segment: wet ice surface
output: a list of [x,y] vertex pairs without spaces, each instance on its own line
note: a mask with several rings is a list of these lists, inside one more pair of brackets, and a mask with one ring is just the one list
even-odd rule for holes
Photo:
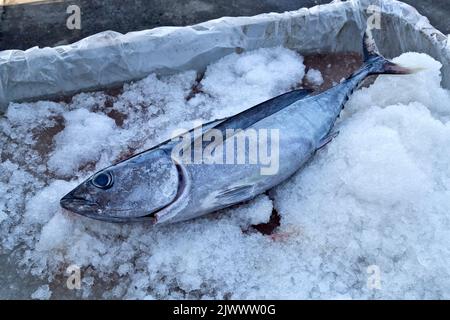
[[[59,206],[59,198],[95,171],[165,139],[178,127],[189,127],[194,119],[207,121],[233,114],[299,85],[305,74],[304,59],[288,49],[275,48],[228,56],[209,67],[203,76],[190,72],[162,78],[152,75],[141,81],[128,85],[116,96],[99,93],[79,94],[68,103],[42,102],[10,105],[6,117],[0,120],[2,151],[0,169],[0,217],[1,249],[0,262],[7,273],[0,275],[0,296],[44,299],[70,297],[119,298],[450,298],[450,147],[450,93],[440,88],[440,64],[426,55],[406,54],[396,60],[406,65],[427,67],[426,71],[405,77],[380,76],[371,87],[359,90],[353,95],[336,126],[341,134],[309,162],[306,167],[282,185],[250,202],[195,220],[167,226],[152,227],[142,224],[119,225],[100,222],[62,211]],[[274,206],[281,216],[281,224],[270,237],[257,232],[250,226],[268,221]],[[71,291],[66,288],[66,268],[73,264],[81,267],[82,277],[81,291]],[[372,270],[380,270],[381,288],[373,278]]]

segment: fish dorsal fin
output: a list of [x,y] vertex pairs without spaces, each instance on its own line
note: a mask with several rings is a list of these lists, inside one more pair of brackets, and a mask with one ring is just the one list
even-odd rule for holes
[[185,136],[191,136],[195,129],[196,130],[201,127],[202,129],[202,135],[209,130],[224,121],[228,119],[229,118],[223,118],[221,119],[216,119],[206,123],[204,123],[199,126],[193,128],[182,133],[172,137],[157,144],[150,148],[136,154],[131,157],[118,162],[116,164],[122,162],[139,155],[143,153],[158,149],[163,149],[170,150],[173,146],[179,142],[177,139],[178,138]]
[[[287,107],[293,103],[308,96],[315,91],[307,89],[298,89],[279,95],[230,117],[218,119],[202,124],[202,135],[213,128],[222,131],[224,134],[226,129],[239,129],[244,130],[259,121]],[[151,149],[162,147],[163,148],[171,148],[175,143],[177,137],[172,137],[174,138],[165,141],[155,146]],[[195,127],[179,135],[178,137],[189,135],[192,136],[192,132],[200,127]]]
[[223,132],[227,129],[239,129],[244,130],[259,121],[282,110],[297,101],[303,99],[311,94],[314,90],[304,89],[299,89],[288,92],[268,100],[248,109],[243,111],[220,122],[212,128],[220,130]]

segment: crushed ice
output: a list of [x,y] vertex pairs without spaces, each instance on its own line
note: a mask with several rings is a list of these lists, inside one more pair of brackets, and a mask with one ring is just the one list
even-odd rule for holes
[[[145,149],[169,137],[171,131],[196,119],[207,121],[233,114],[297,86],[305,76],[303,57],[281,47],[227,56],[209,66],[203,76],[191,71],[167,77],[153,75],[127,86],[115,97],[102,92],[78,94],[70,103],[46,102],[11,104],[4,118],[0,120],[1,161],[0,166],[0,215],[1,255],[19,269],[21,286],[24,297],[43,299],[72,296],[108,298],[450,298],[450,93],[440,87],[440,63],[423,54],[407,53],[395,60],[405,65],[426,67],[425,71],[405,77],[379,77],[373,85],[354,93],[335,128],[341,133],[300,172],[267,195],[262,195],[253,201],[192,221],[154,228],[141,224],[119,225],[100,222],[63,212],[59,206],[59,198],[89,175],[116,160]],[[281,226],[270,236],[248,231],[251,225],[268,221],[274,206],[281,216]],[[71,265],[80,266],[82,273],[81,291],[66,290],[66,268]],[[374,265],[380,269],[381,284],[378,289],[367,286],[371,276],[367,268]],[[309,71],[309,81],[319,83],[322,77],[317,72]],[[14,287],[15,283],[3,283],[8,288]]]

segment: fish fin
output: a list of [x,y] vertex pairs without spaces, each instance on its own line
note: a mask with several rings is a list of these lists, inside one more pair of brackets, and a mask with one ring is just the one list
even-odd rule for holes
[[228,117],[217,119],[204,123],[203,123],[199,126],[193,128],[173,137],[159,144],[152,148],[157,148],[170,149],[179,142],[177,139],[186,136],[191,136],[195,129],[196,130],[200,128],[202,128],[202,135],[209,130],[220,124],[222,122],[228,119]]
[[[296,89],[270,99],[255,106],[229,117],[218,119],[202,124],[202,135],[212,129],[220,130],[224,134],[226,129],[244,130],[246,129],[255,123],[281,110],[295,102],[308,96],[315,91],[308,89]],[[172,148],[177,143],[176,138],[192,133],[192,132],[199,127],[196,127],[162,143],[153,148],[158,148],[160,147],[168,149]],[[195,139],[191,142],[195,143]],[[196,138],[200,139],[201,137]]]
[[380,54],[378,48],[374,39],[371,33],[365,32],[363,39],[363,48],[364,62],[366,67],[369,71],[369,74],[374,75],[383,74],[400,75],[411,74],[416,72],[420,69],[415,70],[404,67],[394,63],[390,61],[384,57]]
[[339,131],[337,131],[330,134],[325,137],[320,141],[316,150],[319,150],[326,146],[329,143],[336,137],[339,135]]
[[228,119],[230,117],[227,117],[223,118],[217,119],[207,122],[203,123],[199,126],[193,128],[181,134],[182,135],[184,135],[188,133],[192,133],[195,130],[202,128],[202,134],[203,134],[207,131],[213,128],[222,122]]
[[228,189],[224,190],[215,197],[216,199],[220,201],[220,203],[234,203],[242,201],[252,196],[252,194],[254,186],[252,185],[243,185],[239,186],[235,186]]
[[315,91],[308,89],[296,89],[270,99],[232,116],[223,121],[213,128],[223,131],[226,129],[239,129],[244,130],[259,121],[283,109],[297,101],[305,98]]
[[370,34],[367,32],[365,32],[363,38],[363,52],[364,62],[368,61],[372,58],[376,57],[381,56],[375,41],[373,38],[372,34]]
[[[207,131],[215,127],[219,124],[228,119],[230,117],[223,117],[225,118],[216,119],[209,122],[205,123],[201,125],[203,134]],[[197,129],[195,128],[190,131]]]
[[273,114],[282,110],[297,101],[303,99],[315,91],[314,90],[306,89],[296,89],[270,99],[255,106],[227,118],[216,120],[216,123],[211,122],[207,129],[203,130],[202,134],[205,134],[208,130],[213,129],[220,130],[224,135],[227,129],[244,130],[252,125]]

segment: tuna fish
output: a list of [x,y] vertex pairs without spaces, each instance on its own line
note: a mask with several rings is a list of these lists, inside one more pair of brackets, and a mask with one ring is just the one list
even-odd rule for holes
[[336,133],[332,133],[333,126],[350,95],[367,76],[386,74],[407,74],[413,71],[392,63],[377,53],[375,43],[366,36],[364,42],[364,65],[343,82],[320,94],[314,94],[307,90],[294,90],[271,99],[231,117],[211,122],[171,139],[121,162],[110,166],[96,173],[62,198],[60,202],[62,207],[76,213],[96,219],[112,222],[149,221],[155,224],[181,221],[201,216],[226,207],[251,199],[281,183],[296,172],[321,148],[332,140]]

